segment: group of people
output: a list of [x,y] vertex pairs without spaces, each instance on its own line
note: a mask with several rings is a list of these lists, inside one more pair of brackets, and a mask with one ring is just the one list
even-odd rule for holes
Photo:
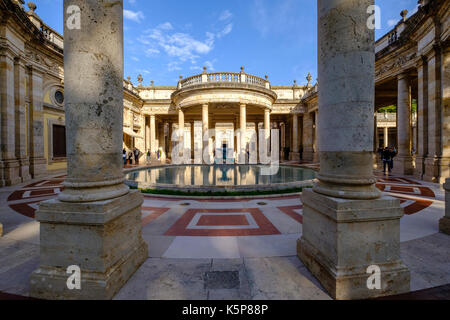
[[391,173],[394,166],[394,159],[397,154],[397,152],[395,148],[391,147],[386,147],[384,148],[379,148],[378,152],[380,155],[381,159],[383,163],[383,170],[386,174],[387,170]]
[[128,165],[139,164],[139,159],[142,154],[140,150],[135,147],[132,151],[127,152],[127,150],[125,149],[123,149],[123,160],[125,167],[128,163]]
[[[123,158],[124,166],[129,165],[139,165],[140,159],[142,155],[141,151],[135,147],[132,151],[127,152],[127,150],[123,148]],[[150,150],[149,149],[146,155],[146,160],[147,164],[151,163],[152,155]],[[159,161],[161,158],[162,151],[158,150],[156,153],[156,159]]]

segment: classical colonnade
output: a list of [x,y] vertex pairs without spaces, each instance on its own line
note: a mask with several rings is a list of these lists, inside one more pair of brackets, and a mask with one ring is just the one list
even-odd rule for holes
[[[103,2],[91,0],[65,0],[64,7],[66,20],[68,5],[78,6],[81,13],[81,26],[91,33],[65,27],[65,41],[66,102],[69,168],[65,189],[58,199],[42,203],[36,217],[41,224],[41,265],[31,278],[31,292],[34,297],[55,298],[112,298],[147,257],[147,249],[141,235],[141,215],[142,195],[125,187],[121,162],[122,132],[122,125],[123,29],[123,1]],[[321,86],[319,93],[319,145],[321,165],[318,181],[314,188],[303,192],[303,234],[298,243],[298,256],[333,298],[342,299],[363,298],[407,292],[410,288],[410,275],[400,256],[400,219],[404,213],[399,200],[382,195],[375,186],[376,180],[373,174],[374,102],[375,69],[374,30],[367,27],[368,8],[374,4],[374,0],[318,0],[318,18],[319,78]],[[73,291],[67,290],[65,269],[60,266],[79,264],[84,275],[82,283],[83,290]],[[367,287],[368,271],[374,265],[382,271],[381,290],[371,290]],[[184,126],[184,112],[179,112],[180,127]],[[245,109],[240,105],[241,120],[243,125]],[[108,59],[94,59],[98,54]],[[81,82],[79,73],[85,74]],[[270,119],[267,111],[264,119]]]

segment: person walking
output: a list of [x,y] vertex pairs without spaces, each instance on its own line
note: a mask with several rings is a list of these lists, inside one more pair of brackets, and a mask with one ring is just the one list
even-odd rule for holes
[[131,150],[128,154],[128,161],[129,165],[132,165],[133,163],[133,153]]
[[394,158],[396,157],[397,153],[397,151],[395,147],[389,149],[390,155],[390,173],[393,170],[394,166]]
[[139,160],[141,153],[142,152],[138,151],[140,150],[135,147],[133,152],[135,160],[135,164],[138,165],[139,165]]
[[151,152],[152,151],[148,150],[146,156],[146,161],[147,165],[151,163]]
[[383,162],[383,172],[386,173],[388,168],[390,173],[391,171],[391,165],[392,155],[391,150],[388,149],[390,148],[385,147],[381,153],[381,157]]
[[123,161],[125,167],[127,164],[127,153],[126,149],[123,149]]

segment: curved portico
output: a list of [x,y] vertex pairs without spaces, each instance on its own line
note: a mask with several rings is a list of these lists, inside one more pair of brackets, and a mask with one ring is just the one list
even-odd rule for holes
[[[179,80],[178,89],[170,96],[178,112],[178,128],[186,131],[186,120],[190,122],[193,133],[190,143],[183,137],[179,138],[186,145],[185,149],[191,150],[195,159],[200,162],[203,154],[198,154],[198,147],[202,146],[205,148],[212,143],[213,147],[209,147],[210,153],[212,149],[221,150],[226,150],[228,159],[232,156],[232,161],[246,162],[251,160],[246,158],[247,152],[250,148],[253,133],[259,129],[270,129],[270,113],[277,98],[277,94],[271,90],[269,80],[245,74],[242,67],[241,73],[207,73],[205,69],[202,74]],[[215,129],[214,139],[202,140],[209,129]],[[245,134],[238,133],[235,139],[234,132],[239,129],[245,129]],[[270,130],[266,134],[266,139],[270,139]],[[194,149],[190,148],[189,144],[194,145]]]

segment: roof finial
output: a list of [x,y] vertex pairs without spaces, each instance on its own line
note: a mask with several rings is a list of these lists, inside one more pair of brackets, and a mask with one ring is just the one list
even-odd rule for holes
[[207,67],[205,66],[203,66],[203,73],[207,73]]
[[37,8],[37,7],[35,3],[30,1],[30,2],[27,3],[27,5],[32,12],[34,12]]
[[403,20],[404,23],[407,19],[408,10],[404,9],[406,10],[401,11],[401,12],[400,14]]
[[240,71],[241,69],[241,73],[244,73],[245,68],[243,67],[245,66],[241,66]]
[[308,84],[306,85],[311,86],[311,84],[312,76],[309,72],[306,78],[306,79],[308,82]]
[[143,78],[141,74],[139,74],[137,78],[137,80],[139,84],[139,86],[142,86]]

